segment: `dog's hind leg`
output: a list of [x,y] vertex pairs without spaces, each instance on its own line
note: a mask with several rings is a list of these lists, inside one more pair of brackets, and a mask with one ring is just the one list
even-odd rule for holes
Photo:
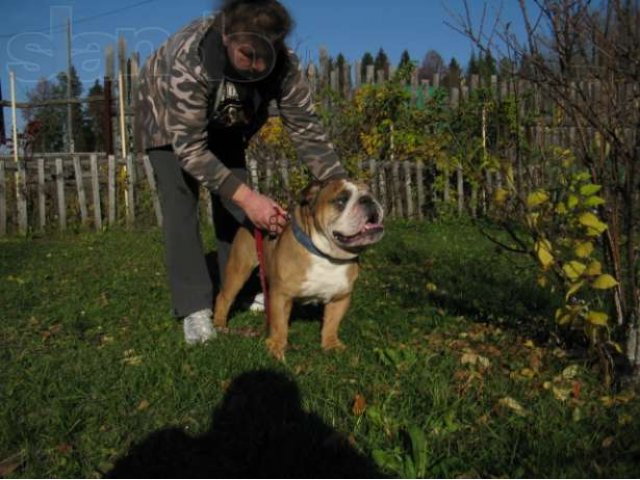
[[228,262],[225,269],[225,278],[220,291],[216,299],[214,313],[214,326],[218,328],[223,328],[227,326],[227,320],[229,311],[237,295],[247,281],[253,270],[258,265],[258,261],[254,238],[247,228],[241,227],[234,239],[229,256]]

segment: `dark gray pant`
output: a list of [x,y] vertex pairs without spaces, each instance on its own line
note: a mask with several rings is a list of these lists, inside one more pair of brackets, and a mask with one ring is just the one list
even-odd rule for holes
[[[147,152],[154,171],[163,215],[163,231],[165,246],[165,257],[174,314],[178,317],[184,317],[196,311],[213,307],[213,284],[208,269],[200,232],[198,211],[199,183],[180,167],[178,158],[169,146],[156,149],[152,149]],[[239,227],[243,223],[250,226],[242,210],[232,202],[212,194],[213,219],[217,245],[217,259],[219,278],[222,283],[224,276],[224,270],[228,259],[231,243]],[[235,148],[231,141],[225,149],[216,149],[216,154],[239,179],[246,181],[247,175],[243,148]]]

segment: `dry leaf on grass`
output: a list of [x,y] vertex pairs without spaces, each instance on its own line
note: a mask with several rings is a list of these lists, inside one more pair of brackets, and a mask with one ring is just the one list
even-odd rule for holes
[[367,407],[367,403],[365,397],[359,393],[355,395],[355,396],[353,404],[352,409],[353,414],[357,416],[361,416],[365,411]]

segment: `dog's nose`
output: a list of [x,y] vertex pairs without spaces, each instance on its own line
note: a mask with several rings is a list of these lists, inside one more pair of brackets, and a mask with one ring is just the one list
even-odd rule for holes
[[373,215],[377,213],[377,209],[376,204],[374,200],[371,196],[367,195],[362,197],[361,197],[358,202],[363,207],[364,207],[365,212],[369,215]]

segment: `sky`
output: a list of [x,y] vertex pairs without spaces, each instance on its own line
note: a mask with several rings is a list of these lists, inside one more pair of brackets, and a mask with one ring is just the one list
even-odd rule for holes
[[[109,43],[115,47],[119,36],[125,36],[130,51],[139,51],[142,61],[170,35],[192,20],[215,11],[216,0],[111,0],[104,2],[89,0],[0,0],[2,19],[0,26],[0,79],[4,99],[9,100],[9,71],[14,70],[16,77],[16,93],[18,101],[26,101],[26,94],[42,77],[54,80],[58,72],[65,71],[67,62],[66,25],[69,18],[72,25],[72,60],[86,91],[95,80],[102,78],[104,70],[104,49]],[[393,64],[397,64],[403,51],[407,48],[413,60],[420,62],[427,51],[433,49],[439,52],[448,63],[453,56],[464,66],[474,48],[469,40],[445,23],[456,23],[452,15],[463,13],[463,0],[282,0],[296,21],[296,27],[289,39],[289,46],[294,48],[303,61],[317,60],[319,48],[325,47],[333,57],[342,52],[350,63],[359,60],[366,51],[375,55],[380,48],[384,49]],[[474,21],[478,25],[485,2],[489,17],[494,17],[499,10],[503,22],[511,22],[515,31],[521,30],[518,0],[469,0]],[[5,109],[5,123],[8,130],[10,123],[10,111]]]

